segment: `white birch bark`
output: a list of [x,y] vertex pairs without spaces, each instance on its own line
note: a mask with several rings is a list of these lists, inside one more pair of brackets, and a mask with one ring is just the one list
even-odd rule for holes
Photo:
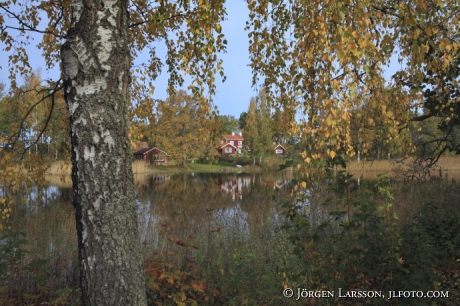
[[72,24],[65,43],[62,47],[61,54],[66,103],[69,111],[72,151],[73,202],[76,213],[82,294],[83,305],[146,305],[146,297],[139,237],[128,131],[127,109],[131,62],[127,34],[128,18],[127,9],[128,1],[99,1],[79,0],[72,3]]

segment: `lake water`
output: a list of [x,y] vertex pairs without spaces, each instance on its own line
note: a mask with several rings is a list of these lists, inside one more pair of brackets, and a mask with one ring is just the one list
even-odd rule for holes
[[[280,229],[285,222],[282,203],[293,203],[292,189],[296,174],[287,170],[268,173],[252,174],[198,173],[145,176],[135,176],[136,194],[141,241],[144,254],[164,254],[167,261],[174,256],[184,268],[194,258],[208,274],[216,277],[212,281],[233,290],[235,281],[222,279],[220,273],[230,273],[240,284],[233,295],[239,295],[263,288],[272,288],[275,296],[280,296],[278,290],[283,280],[278,269],[295,261],[290,242]],[[50,276],[56,287],[77,286],[77,242],[73,207],[71,203],[72,191],[69,180],[53,177],[52,184],[42,187],[33,186],[12,213],[11,221],[13,230],[25,232],[29,254],[25,261],[34,258],[48,259]],[[455,174],[450,174],[449,178],[432,182],[423,182],[392,180],[390,184],[395,198],[392,209],[397,213],[401,222],[410,222],[419,203],[427,200],[442,203],[459,197],[459,189],[451,181]],[[309,217],[310,224],[319,224],[327,219],[331,208],[321,205],[329,197],[340,197],[340,193],[334,194],[329,190],[332,181],[324,180],[296,193],[305,197],[296,203]],[[346,196],[354,190],[360,189],[376,195],[376,175],[369,175],[347,181],[342,196]],[[271,268],[272,277],[267,278],[267,284],[258,283],[259,287],[251,289],[255,279],[260,279],[260,271]],[[251,266],[242,267],[241,262],[252,262],[256,266],[253,256],[263,254],[258,263],[257,269],[251,270]]]
[[[288,171],[281,171],[267,174],[232,174],[210,173],[165,174],[149,176],[135,176],[135,183],[137,192],[136,199],[138,206],[140,235],[146,252],[165,251],[168,247],[167,240],[176,237],[180,239],[189,236],[198,238],[194,240],[197,245],[204,244],[210,231],[238,231],[238,235],[266,235],[267,228],[273,228],[281,224],[276,203],[289,200],[293,173]],[[77,263],[77,252],[76,233],[73,207],[71,203],[72,192],[68,178],[51,177],[52,184],[42,187],[32,187],[28,195],[15,210],[11,219],[13,230],[23,231],[28,242],[27,248],[30,252],[29,257],[46,258],[52,262],[52,277],[63,284],[74,282]]]

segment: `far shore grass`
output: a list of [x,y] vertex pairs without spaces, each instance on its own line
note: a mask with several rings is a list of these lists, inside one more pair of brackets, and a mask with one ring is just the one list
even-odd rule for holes
[[[169,174],[173,173],[196,172],[216,172],[220,173],[255,172],[259,172],[262,170],[258,167],[244,167],[240,168],[233,165],[212,164],[194,163],[188,163],[188,168],[184,168],[176,165],[150,165],[149,163],[141,161],[134,161],[132,164],[135,182],[144,180],[145,176],[150,176],[156,174],[160,174],[165,173]],[[45,173],[45,180],[56,186],[63,187],[72,187],[72,182],[70,177],[71,171],[71,166],[70,162],[58,161],[51,165]]]
[[[136,174],[150,174],[161,173],[196,172],[220,172],[224,173],[237,172],[257,172],[261,170],[259,167],[251,167],[247,166],[243,167],[236,167],[236,165],[222,164],[199,163],[197,162],[192,163],[190,162],[187,163],[188,168],[184,168],[178,165],[150,165],[149,163],[141,161],[135,161],[132,163],[133,173]],[[47,175],[71,175],[71,162],[57,161],[48,168],[45,174]]]
[[[359,163],[355,160],[347,162],[347,170],[354,173],[357,172],[380,172],[391,171],[395,169],[396,167],[401,166],[403,162],[407,163],[413,160],[409,158],[404,160],[403,159],[385,160],[361,160]],[[456,171],[460,170],[460,156],[442,156],[439,160],[435,166],[435,168],[440,168],[444,171]]]
[[[216,164],[193,162],[195,163],[187,162],[188,168],[184,168],[179,165],[150,165],[149,163],[141,161],[134,161],[132,164],[134,174],[145,174],[147,175],[163,173],[203,172],[209,172],[232,173],[242,172],[251,173],[265,170],[257,166],[253,167],[251,166],[237,167],[233,164]],[[391,172],[401,165],[397,160],[367,160],[363,159],[358,163],[355,159],[347,163],[346,171],[352,174],[359,174],[366,173],[370,174],[375,173]],[[70,176],[71,170],[71,162],[57,161],[50,166],[46,172],[46,176]],[[445,157],[441,157],[436,165],[436,170],[447,171],[460,171],[460,157],[454,157],[449,156]],[[406,162],[411,161],[408,158]]]

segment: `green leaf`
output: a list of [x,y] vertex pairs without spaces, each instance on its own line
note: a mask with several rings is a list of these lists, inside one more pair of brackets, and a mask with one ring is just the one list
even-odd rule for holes
[[365,72],[368,74],[370,73],[370,66],[366,65],[364,67]]

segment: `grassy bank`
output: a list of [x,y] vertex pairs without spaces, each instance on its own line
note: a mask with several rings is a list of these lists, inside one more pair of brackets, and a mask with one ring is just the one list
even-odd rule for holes
[[[414,160],[411,158],[407,158],[409,159],[401,160],[361,160],[359,163],[355,160],[347,162],[347,171],[353,174],[359,174],[365,172],[372,172],[379,173],[397,171],[409,167]],[[445,157],[441,157],[436,165],[434,166],[432,171],[460,171],[460,157],[452,157],[449,156]]]
[[[70,175],[71,173],[71,169],[72,167],[70,162],[68,162],[60,160],[53,163],[48,168],[45,173],[47,175]],[[138,161],[134,161],[132,164],[133,172],[136,173],[150,173],[155,168],[151,168],[149,164],[144,162]]]
[[[169,174],[176,173],[199,172],[212,172],[225,173],[248,172],[258,172],[262,169],[258,167],[249,167],[239,168],[232,165],[212,164],[192,163],[188,163],[188,168],[184,168],[180,166],[175,165],[157,166],[153,166],[148,163],[140,161],[136,161],[132,163],[133,171],[135,175],[134,180],[136,185],[145,180],[145,176],[150,176],[156,174],[160,174],[165,173]],[[71,165],[62,161],[59,161],[52,164],[45,173],[45,177],[46,181],[55,186],[66,188],[72,187],[72,182],[70,177],[71,171]]]
[[[188,168],[184,168],[178,165],[151,165],[148,163],[140,161],[136,161],[132,163],[133,171],[134,174],[142,174],[149,175],[163,173],[207,172],[224,173],[235,173],[239,172],[250,173],[266,171],[276,171],[285,160],[278,160],[275,162],[267,163],[261,167],[257,166],[250,166],[236,167],[235,163],[221,162],[215,164],[192,162],[187,163]],[[359,164],[356,160],[348,161],[346,171],[356,176],[367,178],[375,178],[376,173],[381,173],[388,172],[393,176],[402,172],[407,171],[409,163],[413,160],[407,159],[402,163],[396,160],[384,160],[376,161],[362,160]],[[439,161],[431,171],[432,176],[445,176],[448,172],[450,177],[456,177],[460,169],[460,157],[441,157]],[[46,172],[47,180],[54,184],[62,182],[61,176],[70,176],[71,170],[71,164],[59,161],[52,164]],[[413,172],[418,170],[410,170]]]
[[[233,164],[225,163],[214,164],[193,162],[195,163],[187,162],[188,168],[184,168],[178,165],[150,165],[149,163],[141,161],[135,161],[132,163],[133,173],[136,174],[144,174],[167,173],[192,172],[221,172],[225,173],[238,172],[258,172],[263,169],[259,167],[250,167],[252,166],[237,167]],[[62,175],[71,175],[71,164],[63,161],[57,161],[50,166],[45,173],[47,176]]]

